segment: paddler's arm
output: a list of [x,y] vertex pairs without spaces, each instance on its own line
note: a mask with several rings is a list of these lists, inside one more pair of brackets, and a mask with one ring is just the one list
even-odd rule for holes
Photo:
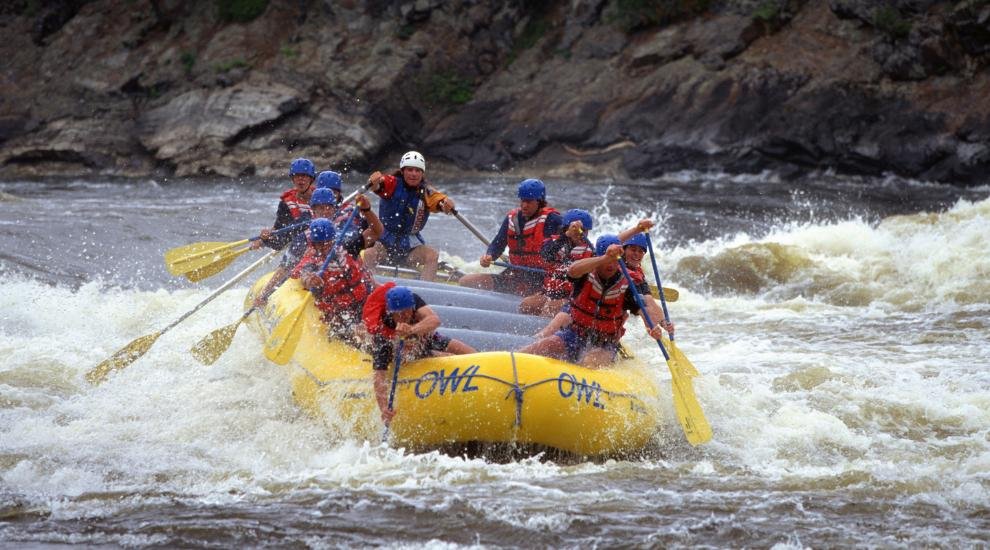
[[273,227],[262,229],[259,233],[259,239],[251,242],[250,249],[257,249],[263,246],[276,250],[281,250],[291,239],[292,235],[279,235],[272,237],[273,232],[294,223],[294,219],[288,206],[284,201],[280,200],[277,208],[276,217]]
[[637,234],[650,230],[655,225],[653,221],[648,219],[641,219],[636,225],[629,229],[625,230],[618,234],[619,242],[625,242]]
[[394,408],[390,411],[388,407],[388,398],[391,382],[388,375],[388,367],[392,363],[394,351],[394,345],[392,341],[377,334],[373,338],[372,349],[374,374],[373,385],[376,402],[380,410],[383,423],[387,426],[390,422],[395,413]]
[[368,228],[362,233],[364,237],[366,247],[370,247],[380,238],[384,231],[384,227],[379,218],[374,212],[371,207],[370,202],[363,194],[359,194],[355,199],[355,203],[359,209],[361,215],[368,223]]
[[384,175],[379,171],[375,171],[369,176],[368,183],[372,191],[383,199],[390,199],[395,191],[397,181],[394,175]]
[[388,426],[395,414],[395,409],[388,410],[388,396],[390,389],[390,381],[387,370],[376,370],[374,374],[374,382],[373,382],[376,401],[380,410],[383,423]]
[[577,279],[590,273],[600,266],[608,265],[617,262],[617,258],[621,256],[622,252],[622,246],[615,244],[608,247],[604,255],[575,261],[568,269],[567,276],[573,279]]
[[509,219],[506,215],[496,235],[492,240],[485,253],[479,261],[481,267],[489,267],[494,259],[499,258],[504,251],[508,243],[508,229]]
[[441,325],[441,321],[439,317],[428,305],[424,305],[416,310],[415,315],[416,322],[412,324],[398,323],[396,327],[396,334],[401,337],[414,336],[419,337],[429,335]]
[[431,213],[442,212],[449,214],[455,209],[455,204],[453,200],[445,194],[437,190],[431,186],[426,185],[424,195],[424,202]]
[[639,307],[638,303],[635,296],[636,291],[633,287],[628,287],[624,296],[624,309],[636,315],[639,315],[650,337],[659,340],[663,334],[664,330],[673,335],[674,325],[666,321],[652,297],[647,301],[646,296],[642,296],[646,308],[646,312],[654,323],[652,329],[647,321],[647,317]]

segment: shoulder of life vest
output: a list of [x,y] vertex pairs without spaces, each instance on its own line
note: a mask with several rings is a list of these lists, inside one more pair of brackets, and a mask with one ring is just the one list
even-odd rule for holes
[[381,334],[387,337],[391,337],[394,333],[394,329],[390,329],[382,323],[383,316],[386,312],[386,295],[388,290],[396,286],[396,282],[390,281],[374,289],[366,301],[362,313],[362,319],[367,330],[371,334]]

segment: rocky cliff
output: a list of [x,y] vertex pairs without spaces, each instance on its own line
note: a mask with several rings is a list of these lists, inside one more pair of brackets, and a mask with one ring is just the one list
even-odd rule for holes
[[535,2],[338,0],[217,0],[203,3],[160,0],[8,1],[0,10],[2,73],[0,85],[0,178],[46,175],[118,176],[168,175],[281,176],[292,156],[308,156],[323,168],[364,170],[391,166],[402,149],[415,148],[426,154],[431,167],[462,171],[514,171],[542,175],[648,177],[674,170],[778,171],[788,176],[818,169],[857,174],[890,174],[969,185],[990,182],[990,3],[986,0],[944,1],[800,0],[580,0]]

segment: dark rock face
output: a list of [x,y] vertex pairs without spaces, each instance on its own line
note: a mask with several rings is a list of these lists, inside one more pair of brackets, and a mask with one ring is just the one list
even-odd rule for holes
[[365,170],[390,167],[399,151],[414,148],[425,152],[435,169],[505,171],[525,163],[528,171],[573,166],[575,170],[617,170],[619,176],[647,178],[675,170],[777,171],[786,176],[822,169],[861,174],[891,173],[960,184],[987,183],[990,158],[990,4],[982,1],[868,0],[725,2],[706,12],[631,13],[609,0],[577,0],[537,3],[347,0],[339,2],[271,2],[260,18],[239,24],[221,20],[213,3],[188,3],[169,0],[64,0],[44,3],[12,2],[0,8],[4,68],[0,73],[0,177],[54,174],[135,176],[161,172],[180,175],[282,175],[289,158],[308,155],[322,168]]

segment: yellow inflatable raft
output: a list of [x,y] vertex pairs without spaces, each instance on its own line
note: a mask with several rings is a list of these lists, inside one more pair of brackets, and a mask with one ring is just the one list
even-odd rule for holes
[[[390,428],[391,444],[415,450],[440,449],[459,453],[478,445],[485,449],[503,447],[514,455],[553,450],[588,457],[633,455],[648,445],[658,428],[661,418],[655,373],[635,358],[620,359],[613,368],[594,370],[549,358],[506,351],[489,351],[466,355],[429,358],[401,364],[395,398],[396,415]],[[384,430],[373,394],[371,356],[343,343],[328,340],[316,307],[308,308],[301,338],[292,360],[284,367],[290,379],[294,398],[302,408],[326,420],[337,436],[378,440]],[[304,300],[307,293],[296,280],[290,280],[271,296],[264,312],[252,318],[252,324],[265,339],[280,319]],[[245,302],[249,305],[270,275],[258,280]],[[450,287],[450,301],[456,303],[464,289]],[[437,309],[435,287],[431,298],[423,297]],[[495,337],[506,347],[514,347],[508,338]],[[479,316],[508,314],[471,310]],[[457,333],[444,322],[440,333]]]

